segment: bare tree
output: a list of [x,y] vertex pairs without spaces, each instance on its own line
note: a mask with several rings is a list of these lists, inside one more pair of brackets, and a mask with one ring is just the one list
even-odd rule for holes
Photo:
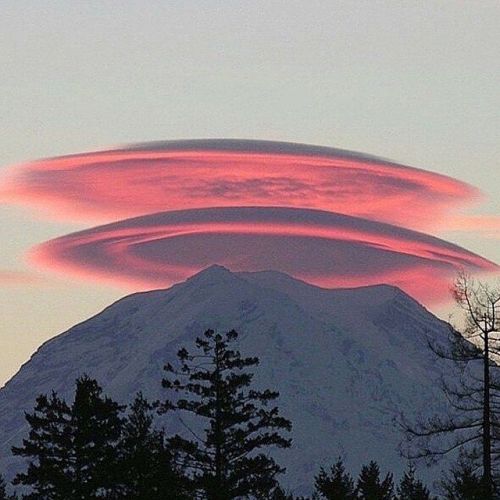
[[461,272],[457,278],[452,289],[455,300],[463,312],[463,327],[458,329],[450,326],[447,342],[438,342],[434,339],[429,339],[429,347],[439,358],[454,363],[453,376],[442,376],[441,386],[449,407],[448,413],[419,419],[416,423],[409,423],[403,416],[401,421],[410,445],[403,452],[409,458],[424,458],[431,463],[452,452],[460,450],[470,458],[476,470],[481,471],[481,496],[486,500],[493,498],[499,478],[495,473],[500,457],[500,371],[497,362],[500,355],[500,287],[492,287]]
[[493,471],[492,460],[498,461],[500,454],[497,437],[500,429],[498,420],[500,405],[499,383],[494,378],[493,373],[497,371],[497,363],[500,350],[500,287],[492,287],[485,283],[476,281],[462,273],[458,278],[453,289],[455,300],[464,311],[465,321],[464,336],[479,347],[482,352],[483,359],[482,396],[482,449],[483,481],[485,485],[493,485]]

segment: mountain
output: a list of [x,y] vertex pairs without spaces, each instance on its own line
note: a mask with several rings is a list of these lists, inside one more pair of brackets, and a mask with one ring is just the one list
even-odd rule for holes
[[[162,368],[166,362],[175,360],[177,349],[189,345],[208,328],[224,331],[234,328],[240,333],[239,347],[244,355],[257,355],[261,362],[254,377],[257,385],[280,390],[278,404],[283,414],[293,421],[293,448],[275,453],[276,458],[288,468],[283,483],[298,493],[308,492],[318,467],[330,465],[339,455],[344,456],[347,466],[357,473],[361,465],[372,459],[378,460],[383,470],[389,469],[400,475],[406,464],[396,451],[402,435],[392,419],[401,410],[411,414],[443,404],[443,397],[435,384],[442,368],[429,351],[425,335],[440,339],[447,335],[448,325],[438,319],[398,288],[382,285],[351,289],[321,289],[276,272],[234,273],[220,266],[213,266],[168,289],[134,294],[121,299],[97,315],[44,343],[0,392],[0,466],[10,477],[19,466],[19,459],[8,456],[10,446],[18,444],[27,431],[23,416],[24,410],[32,410],[36,395],[54,390],[70,400],[74,387],[74,380],[84,372],[97,379],[108,394],[122,402],[128,402],[139,389],[152,398],[165,398],[165,390],[161,388]],[[174,417],[164,423],[169,431],[177,431],[180,427]]]

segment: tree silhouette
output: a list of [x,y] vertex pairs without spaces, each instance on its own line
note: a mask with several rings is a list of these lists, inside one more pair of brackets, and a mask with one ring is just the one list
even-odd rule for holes
[[248,370],[260,363],[257,357],[243,358],[237,350],[231,350],[228,346],[236,341],[238,334],[233,330],[223,336],[207,329],[203,337],[196,340],[196,354],[191,354],[185,347],[178,352],[179,366],[176,370],[169,363],[165,367],[167,374],[162,385],[180,398],[175,401],[168,400],[163,403],[162,412],[173,411],[190,414],[198,422],[195,429],[182,420],[189,434],[190,440],[178,434],[169,439],[169,446],[178,453],[179,458],[186,469],[192,485],[194,498],[206,498],[210,500],[224,500],[240,497],[267,499],[278,485],[276,476],[285,470],[262,451],[271,446],[287,448],[292,442],[281,435],[281,431],[290,431],[291,422],[280,416],[278,408],[268,406],[279,396],[277,392],[269,390],[259,391],[251,388],[253,376]]
[[30,426],[29,437],[23,440],[23,447],[12,447],[13,454],[29,458],[28,471],[17,474],[14,483],[29,486],[32,491],[24,497],[30,499],[64,500],[106,498],[114,498],[117,491],[118,458],[117,447],[121,432],[121,422],[120,414],[123,408],[109,398],[102,395],[102,390],[95,380],[84,376],[77,379],[74,401],[70,408],[54,391],[50,397],[42,395],[37,398],[33,413],[24,415]]
[[481,478],[475,471],[476,468],[472,461],[463,453],[461,453],[456,463],[451,468],[448,474],[445,475],[440,484],[445,500],[484,500],[484,484]]
[[465,327],[462,332],[465,338],[472,341],[480,349],[483,375],[479,380],[480,384],[473,387],[469,394],[473,408],[482,412],[480,431],[481,435],[481,453],[483,492],[486,498],[492,497],[495,487],[493,476],[492,460],[500,459],[500,450],[497,443],[492,442],[500,429],[499,406],[499,398],[500,380],[498,380],[498,365],[492,354],[498,354],[500,347],[500,288],[492,288],[488,284],[476,281],[462,273],[458,278],[453,289],[455,300],[465,313]]
[[435,415],[410,424],[403,417],[402,422],[411,447],[405,453],[408,458],[424,458],[431,463],[451,452],[460,450],[470,458],[476,467],[480,467],[482,471],[483,499],[490,500],[498,488],[495,484],[493,466],[500,458],[500,375],[496,355],[500,353],[500,289],[490,288],[487,284],[476,281],[464,274],[460,274],[455,282],[453,293],[456,302],[464,312],[464,327],[460,330],[450,327],[448,344],[438,344],[430,339],[429,344],[432,350],[439,358],[450,361],[455,364],[458,374],[451,378],[443,378],[441,382],[442,389],[449,404],[449,412],[445,415]]
[[164,433],[153,428],[153,411],[158,405],[149,403],[140,392],[131,405],[129,414],[124,422],[120,446],[120,480],[121,487],[120,496],[129,500],[188,500],[188,496],[183,491],[183,485],[180,472],[175,468],[172,456],[165,444]]
[[38,498],[56,500],[73,499],[73,464],[70,450],[72,446],[72,433],[71,410],[65,402],[53,391],[51,396],[41,395],[37,398],[33,413],[26,413],[25,417],[30,427],[29,437],[23,440],[23,447],[14,447],[12,451],[14,455],[19,455],[30,459],[26,472],[17,474],[13,484],[21,484],[31,487],[33,492],[24,498],[36,500]]
[[315,494],[321,498],[324,498],[328,500],[357,500],[356,490],[353,479],[345,470],[342,459],[339,457],[328,473],[323,467],[315,478]]
[[85,376],[77,380],[75,398],[72,408],[73,440],[73,454],[75,478],[75,492],[79,497],[90,498],[112,495],[116,487],[116,478],[118,474],[117,461],[117,448],[121,433],[121,426],[122,422],[120,415],[124,408],[109,398],[102,395],[102,390],[96,381]]
[[392,500],[394,487],[392,474],[388,473],[382,482],[380,479],[380,472],[379,467],[376,462],[372,461],[368,465],[363,466],[357,481],[357,498],[361,500]]
[[421,481],[416,478],[414,465],[410,464],[403,476],[397,489],[397,494],[394,500],[436,500],[436,498],[431,496],[428,489]]

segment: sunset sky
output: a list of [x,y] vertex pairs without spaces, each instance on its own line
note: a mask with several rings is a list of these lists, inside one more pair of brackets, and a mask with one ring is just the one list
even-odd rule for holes
[[[145,2],[42,2],[4,1],[0,17],[0,143],[0,384],[4,383],[42,342],[93,314],[128,292],[169,285],[213,261],[244,269],[277,268],[323,286],[354,286],[382,281],[400,285],[443,317],[452,310],[444,298],[452,272],[461,265],[494,275],[500,259],[499,135],[500,125],[500,38],[497,32],[500,7],[497,1],[393,2],[386,1],[284,2]],[[338,149],[324,149],[296,144],[314,144]],[[36,161],[65,155],[69,158]],[[280,140],[297,145],[269,143]]]

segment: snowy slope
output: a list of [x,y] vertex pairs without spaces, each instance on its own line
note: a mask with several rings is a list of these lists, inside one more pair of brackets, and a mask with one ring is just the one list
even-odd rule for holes
[[[255,381],[263,387],[277,388],[281,394],[279,404],[283,414],[293,420],[293,448],[275,454],[287,468],[285,483],[299,492],[307,492],[318,467],[332,463],[341,453],[355,473],[362,463],[374,458],[397,474],[406,466],[395,450],[402,436],[391,420],[399,409],[422,410],[443,400],[436,386],[438,365],[429,352],[425,339],[426,333],[438,338],[446,335],[447,326],[399,289],[384,285],[345,290],[326,290],[302,282],[278,272],[233,273],[219,266],[214,266],[169,289],[136,294],[123,298],[94,317],[45,343],[0,391],[0,467],[11,475],[16,469],[16,459],[5,456],[10,446],[18,443],[26,431],[22,411],[32,409],[35,397],[53,389],[70,399],[76,377],[85,372],[98,379],[111,396],[126,402],[140,389],[153,399],[164,395],[161,383],[163,364],[173,360],[180,346],[192,344],[194,338],[208,328],[223,330],[234,328],[241,333],[239,346],[244,354],[261,358]],[[177,429],[176,422],[168,422],[169,429]]]

